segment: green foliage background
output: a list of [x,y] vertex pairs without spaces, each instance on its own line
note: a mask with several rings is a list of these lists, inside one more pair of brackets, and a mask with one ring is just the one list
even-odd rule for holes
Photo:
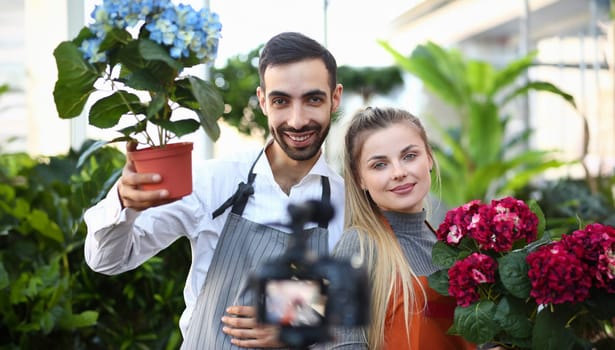
[[89,156],[82,151],[91,145],[85,144],[81,150],[59,156],[46,158],[33,158],[24,153],[0,154],[0,349],[173,349],[178,347],[180,339],[178,319],[184,307],[183,296],[184,281],[190,262],[188,241],[179,241],[135,271],[116,276],[106,276],[93,272],[84,264],[83,247],[86,230],[82,217],[83,212],[103,196],[117,177],[124,162],[124,155],[114,148],[106,147]]

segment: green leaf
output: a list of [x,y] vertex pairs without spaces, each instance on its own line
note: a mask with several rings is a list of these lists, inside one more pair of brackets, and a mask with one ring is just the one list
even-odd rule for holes
[[535,199],[531,199],[527,201],[527,204],[530,210],[536,215],[538,219],[537,232],[537,239],[539,239],[543,236],[545,229],[546,225],[546,221],[545,216],[541,208],[538,203]]
[[27,219],[31,226],[43,235],[56,241],[60,243],[64,243],[64,235],[56,223],[50,220],[46,212],[38,209],[35,209],[29,214]]
[[165,87],[161,81],[156,78],[149,69],[138,69],[131,74],[127,76],[125,80],[125,84],[129,87],[138,90],[147,91],[152,93],[155,92],[164,92]]
[[513,91],[507,96],[504,99],[503,104],[505,104],[516,97],[520,95],[525,95],[529,90],[539,91],[543,91],[550,92],[563,98],[567,102],[574,108],[576,109],[576,104],[573,96],[565,92],[553,84],[548,82],[538,81],[531,81],[526,84]]
[[214,85],[209,82],[193,76],[190,76],[188,79],[194,96],[199,105],[199,110],[196,111],[202,126],[207,135],[215,142],[220,136],[220,130],[216,120],[224,113],[224,102],[220,94]]
[[442,295],[448,296],[449,294],[448,290],[449,284],[448,269],[444,270],[439,270],[432,274],[427,277],[429,286],[437,292]]
[[514,299],[503,297],[497,305],[494,319],[501,327],[505,333],[518,340],[525,339],[525,342],[530,341],[532,334],[532,329],[533,325],[529,318],[529,313],[531,308],[518,299]]
[[450,268],[456,262],[459,255],[459,250],[441,241],[437,241],[434,245],[432,249],[432,260],[435,265],[440,266],[446,268]]
[[80,155],[76,165],[77,168],[81,168],[84,164],[87,159],[95,152],[101,148],[108,144],[108,142],[103,140],[100,140],[93,143],[85,150]]
[[8,273],[5,268],[1,260],[0,262],[0,290],[4,289],[9,286],[9,278]]
[[529,268],[525,260],[527,252],[521,250],[517,250],[505,255],[497,259],[498,261],[498,270],[503,286],[514,296],[523,299],[528,298],[530,293],[531,285],[528,275]]
[[455,307],[454,319],[455,328],[458,333],[471,342],[479,344],[488,342],[494,339],[495,335],[500,331],[499,325],[493,321],[496,310],[496,306],[494,302],[487,300],[483,300],[466,307]]
[[425,85],[429,90],[438,96],[444,101],[453,105],[458,106],[462,104],[463,98],[456,88],[455,81],[451,81],[442,71],[438,65],[436,58],[437,53],[433,45],[432,46],[420,45],[415,48],[410,57],[406,57],[401,54],[384,41],[377,41],[381,46],[392,55],[399,66],[406,71],[418,77]]
[[166,94],[164,93],[157,93],[152,96],[152,98],[148,106],[146,112],[147,117],[151,119],[154,116],[160,113],[161,113],[162,109],[168,105],[168,98]]
[[492,91],[490,93],[490,97],[495,95],[502,90],[507,89],[510,85],[515,83],[521,75],[525,73],[533,63],[533,61],[537,54],[537,50],[529,53],[526,56],[512,62],[507,65],[501,70],[497,72],[494,79],[495,83],[494,83]]
[[175,121],[164,120],[158,121],[152,120],[152,123],[159,125],[165,129],[172,132],[175,136],[180,137],[184,135],[189,134],[197,130],[201,124],[193,119],[184,119]]
[[474,60],[470,60],[466,66],[466,74],[465,78],[467,81],[470,89],[475,93],[487,95],[493,88],[495,77],[495,70],[493,66],[487,62]]
[[94,67],[86,62],[83,57],[81,52],[73,42],[66,41],[59,44],[53,52],[56,62],[58,73],[58,78],[55,84],[53,94],[57,111],[60,117],[66,119],[78,116],[82,111],[91,93],[95,91],[93,84],[99,77],[98,73]]
[[467,147],[470,158],[474,160],[477,167],[492,163],[497,160],[503,143],[504,133],[503,126],[499,120],[498,107],[494,104],[489,102],[479,103],[473,101],[469,103],[468,119],[467,124],[468,129],[464,131],[468,138]]
[[99,128],[110,128],[116,126],[119,122],[121,117],[129,112],[135,114],[140,113],[143,107],[138,97],[134,94],[123,91],[116,91],[115,93],[99,100],[93,105],[90,111],[89,122],[90,124]]
[[570,327],[565,326],[568,318],[570,315],[558,311],[552,312],[548,306],[547,306],[538,313],[533,331],[533,349],[548,350],[572,350],[574,347],[576,338]]
[[166,49],[155,42],[150,40],[141,38],[139,45],[139,50],[143,58],[147,60],[159,60],[165,62],[169,66],[176,70],[180,71],[183,67],[181,64],[170,56]]
[[73,330],[77,328],[81,328],[96,325],[98,318],[99,312],[90,310],[89,311],[85,311],[78,314],[68,314],[61,318],[58,323],[60,328],[67,330]]

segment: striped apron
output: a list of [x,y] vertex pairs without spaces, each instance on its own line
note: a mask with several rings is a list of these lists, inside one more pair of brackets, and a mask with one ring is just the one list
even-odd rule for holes
[[[231,337],[222,332],[223,325],[221,319],[227,307],[234,305],[255,306],[256,302],[255,292],[248,283],[250,272],[265,262],[283,254],[288,246],[290,234],[273,228],[244,219],[242,214],[249,197],[254,192],[252,186],[255,176],[253,172],[254,163],[248,177],[248,183],[239,183],[237,192],[214,213],[214,218],[232,205],[232,209],[225,223],[218,242],[202,289],[197,299],[188,328],[186,338],[180,349],[185,350],[209,350],[244,349],[231,344]],[[317,227],[305,231],[309,234],[305,248],[316,252],[321,256],[328,254],[327,222],[323,222]],[[322,177],[322,200],[330,201],[330,190],[328,178]]]

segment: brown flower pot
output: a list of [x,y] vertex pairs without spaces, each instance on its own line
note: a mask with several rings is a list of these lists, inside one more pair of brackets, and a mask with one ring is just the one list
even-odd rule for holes
[[147,190],[168,189],[170,199],[178,199],[192,192],[192,163],[191,154],[193,147],[193,143],[188,142],[168,144],[163,147],[151,147],[128,152],[128,156],[134,163],[137,173],[157,173],[161,175],[162,179],[160,183],[144,185],[140,188]]

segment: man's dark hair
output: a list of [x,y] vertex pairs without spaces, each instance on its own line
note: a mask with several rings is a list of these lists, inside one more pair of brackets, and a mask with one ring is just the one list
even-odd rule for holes
[[337,82],[337,64],[332,54],[322,45],[316,41],[300,33],[294,32],[283,32],[273,37],[266,43],[261,52],[259,60],[259,74],[262,88],[264,89],[264,74],[267,67],[278,65],[293,63],[307,59],[321,59],[324,63],[329,74],[329,84],[332,91],[334,90]]

